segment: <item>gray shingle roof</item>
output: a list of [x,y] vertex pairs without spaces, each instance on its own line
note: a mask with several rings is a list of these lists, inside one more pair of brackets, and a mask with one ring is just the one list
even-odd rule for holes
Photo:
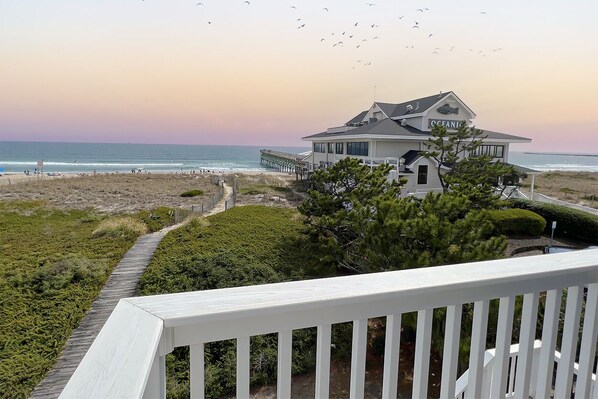
[[483,130],[483,136],[487,136],[488,139],[498,139],[507,140],[511,139],[520,140],[522,139],[531,141],[531,139],[524,137],[512,135],[481,129],[482,130]]
[[[436,103],[451,94],[453,92],[448,92],[441,94],[437,94],[412,100],[395,105],[391,115],[387,115],[390,117],[398,117],[410,114],[421,113],[425,111],[431,107]],[[414,109],[410,112],[408,111],[407,106],[409,105],[413,106]]]
[[357,115],[347,122],[344,124],[347,125],[354,124],[362,122],[363,119],[368,112],[367,110],[365,111],[363,111]]
[[415,150],[409,150],[401,157],[405,159],[404,163],[406,167],[413,163],[416,159],[420,158],[421,154],[421,151]]
[[423,132],[410,126],[401,126],[398,122],[391,119],[386,118],[381,120],[346,131],[336,132],[333,133],[323,132],[304,137],[305,138],[329,138],[337,136],[356,135],[378,135],[401,136],[412,136],[421,137],[425,139],[430,135],[427,132]]

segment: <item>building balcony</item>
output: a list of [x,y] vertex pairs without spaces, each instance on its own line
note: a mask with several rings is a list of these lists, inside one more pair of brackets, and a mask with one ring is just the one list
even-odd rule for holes
[[[410,367],[413,377],[411,398],[429,398],[433,312],[441,309],[446,315],[442,320],[443,347],[439,397],[444,399],[467,398],[571,398],[598,399],[595,374],[598,325],[598,249],[575,252],[314,280],[124,299],[119,303],[62,393],[61,398],[166,398],[165,356],[176,347],[189,346],[191,399],[204,398],[205,365],[204,344],[233,338],[237,340],[236,398],[248,398],[250,390],[250,336],[278,333],[277,398],[289,398],[291,394],[292,331],[317,326],[316,375],[313,397],[326,399],[330,394],[331,326],[336,323],[353,322],[350,389],[349,398],[363,398],[368,344],[368,319],[386,317],[382,398],[397,398],[399,368]],[[413,364],[399,364],[402,314],[418,312]],[[467,371],[459,376],[458,370],[464,309],[471,310],[469,350]],[[499,306],[491,325],[495,324],[493,349],[487,350],[489,308]],[[514,317],[517,302],[522,300],[522,310]]]

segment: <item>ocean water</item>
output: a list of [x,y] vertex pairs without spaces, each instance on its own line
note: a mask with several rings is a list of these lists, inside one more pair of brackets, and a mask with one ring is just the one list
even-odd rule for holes
[[585,154],[549,153],[517,152],[509,152],[509,163],[541,171],[575,171],[598,172],[598,154],[587,153]]
[[[109,144],[75,143],[25,142],[0,142],[0,171],[7,173],[21,173],[25,170],[34,171],[39,160],[44,161],[44,173],[82,173],[129,172],[133,169],[151,172],[187,172],[192,170],[229,171],[257,171],[268,170],[260,164],[260,149],[266,147],[250,146],[175,145],[151,144]],[[542,171],[554,170],[573,171],[598,171],[598,154],[556,154],[520,152],[509,152],[509,162],[515,164]],[[309,147],[268,147],[266,148],[292,153],[301,153],[309,150]]]
[[[248,146],[177,145],[147,144],[113,144],[30,142],[0,142],[0,168],[6,173],[23,173],[26,169],[33,173],[38,161],[43,160],[43,173],[85,173],[126,172],[130,173],[132,169],[140,169],[144,172],[188,172],[192,170],[229,171],[255,171],[268,170],[260,164],[260,149],[266,147]],[[268,148],[291,153],[300,153],[310,149],[299,147],[268,147]]]

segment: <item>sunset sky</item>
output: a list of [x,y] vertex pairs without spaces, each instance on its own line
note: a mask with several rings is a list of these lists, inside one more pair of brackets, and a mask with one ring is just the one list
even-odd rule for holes
[[507,0],[499,2],[410,0],[250,0],[250,5],[237,0],[0,0],[0,140],[261,145],[307,145],[299,138],[345,122],[374,101],[398,102],[452,90],[477,113],[476,127],[533,138],[533,143],[514,147],[520,151],[598,152],[598,1],[557,1],[529,2]]

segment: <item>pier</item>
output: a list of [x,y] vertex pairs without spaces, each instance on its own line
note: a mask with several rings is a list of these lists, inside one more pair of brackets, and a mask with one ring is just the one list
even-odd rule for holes
[[308,162],[305,161],[303,156],[296,154],[289,153],[266,149],[262,149],[260,152],[260,162],[267,167],[276,169],[282,172],[295,173],[297,181],[300,177],[303,180],[308,174],[309,169]]

